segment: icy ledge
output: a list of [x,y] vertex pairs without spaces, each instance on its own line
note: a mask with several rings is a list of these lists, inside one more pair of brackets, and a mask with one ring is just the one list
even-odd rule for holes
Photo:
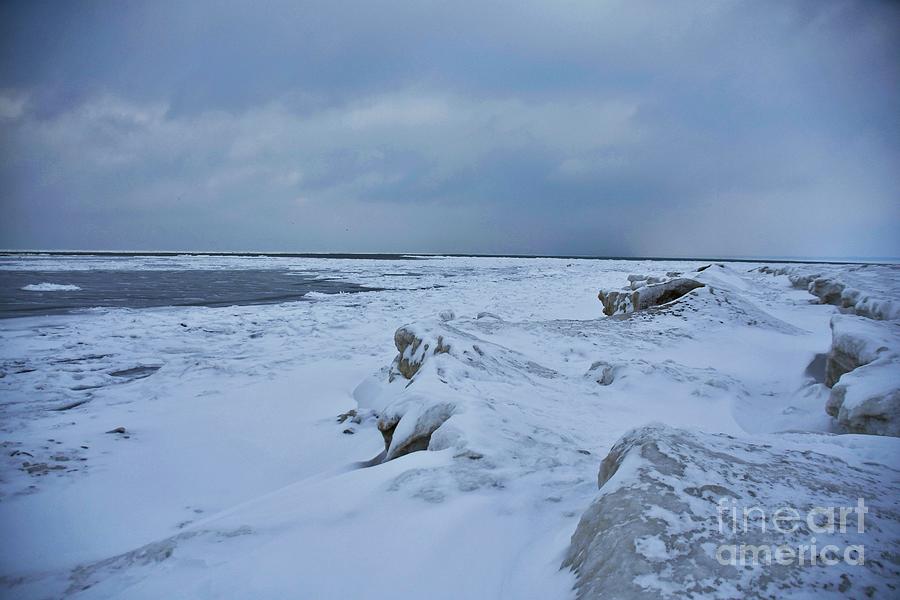
[[900,320],[900,303],[896,299],[898,290],[884,286],[897,280],[896,273],[899,268],[895,265],[863,265],[850,268],[845,267],[839,270],[834,267],[823,266],[824,271],[817,271],[808,266],[760,267],[759,272],[774,275],[786,275],[794,287],[807,290],[811,294],[819,298],[822,303],[835,305],[858,315],[878,320]]
[[[785,434],[750,440],[684,430],[653,424],[624,434],[602,462],[599,473],[600,495],[583,515],[572,538],[563,566],[575,570],[577,598],[768,598],[794,596],[825,598],[896,596],[900,570],[900,485],[895,457],[900,456],[900,439],[865,436],[831,436],[819,434]],[[830,514],[838,526],[826,526]],[[844,533],[839,526],[841,513],[846,525]],[[782,516],[777,530],[772,516]],[[858,532],[859,518],[863,519],[864,532]],[[745,509],[750,513],[745,528],[743,516]]]
[[900,321],[900,290],[897,286],[898,265],[859,265],[847,266],[825,265],[794,265],[781,267],[762,266],[758,272],[787,276],[794,287],[806,289],[823,303],[839,306],[843,314],[836,315],[831,319],[832,345],[827,358],[825,385],[831,389],[825,412],[836,419],[838,427],[847,432],[900,436]]
[[826,384],[832,388],[826,407],[827,413],[836,418],[839,425],[850,432],[900,436],[900,322],[880,322],[852,315],[836,315],[831,319],[832,345],[826,365]]

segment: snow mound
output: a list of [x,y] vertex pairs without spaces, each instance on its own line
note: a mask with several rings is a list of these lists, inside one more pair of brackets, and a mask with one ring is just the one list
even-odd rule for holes
[[847,315],[837,315],[831,319],[832,345],[826,364],[826,385],[833,387],[825,410],[846,430],[859,433],[900,436],[900,323],[875,321],[865,318]]
[[22,287],[21,289],[25,291],[47,292],[54,291],[78,291],[82,289],[80,287],[72,284],[60,284],[44,282],[45,283],[33,284],[29,284]]
[[[892,458],[900,449],[900,440],[811,434],[774,435],[756,439],[740,439],[728,435],[693,432],[661,425],[648,425],[628,432],[614,445],[599,468],[600,495],[581,517],[562,566],[575,570],[577,598],[770,598],[797,594],[821,597],[892,596],[900,570],[900,479]],[[857,529],[862,518],[864,532]]]
[[665,309],[671,312],[688,312],[699,313],[707,323],[717,319],[729,323],[774,331],[789,335],[800,335],[806,332],[802,329],[783,320],[770,313],[745,296],[730,289],[710,286],[708,285],[685,297],[686,298],[678,303]]

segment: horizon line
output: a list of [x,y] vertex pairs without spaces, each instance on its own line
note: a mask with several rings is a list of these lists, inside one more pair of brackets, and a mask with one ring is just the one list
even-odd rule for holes
[[848,256],[662,256],[627,256],[572,254],[481,253],[441,252],[349,252],[331,251],[321,252],[267,251],[175,250],[100,250],[28,249],[0,249],[0,255],[39,255],[62,256],[68,255],[95,256],[235,256],[260,257],[264,256],[306,258],[391,258],[402,259],[452,257],[491,258],[542,258],[579,260],[686,261],[761,262],[790,263],[850,264],[900,264],[900,257]]

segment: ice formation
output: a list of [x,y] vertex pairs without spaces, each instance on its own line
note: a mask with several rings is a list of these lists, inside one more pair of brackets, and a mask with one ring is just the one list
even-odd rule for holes
[[847,266],[827,265],[819,265],[812,267],[805,265],[779,267],[763,266],[758,270],[764,273],[787,276],[794,286],[808,291],[823,303],[835,305],[859,315],[880,320],[900,320],[900,302],[897,284],[899,267],[895,265],[851,265]]
[[603,305],[604,314],[609,316],[628,313],[666,304],[683,296],[693,290],[705,285],[693,279],[679,278],[664,280],[657,278],[630,280],[632,291],[617,291],[599,292],[598,297]]

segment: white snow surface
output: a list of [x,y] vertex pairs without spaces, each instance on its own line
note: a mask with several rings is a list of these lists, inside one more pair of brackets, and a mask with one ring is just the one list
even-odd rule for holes
[[22,287],[21,289],[25,291],[47,292],[52,291],[77,291],[81,289],[79,286],[71,284],[60,284],[45,282],[44,283],[34,284],[29,284]]
[[[676,427],[764,440],[791,429],[792,443],[819,439],[834,426],[824,410],[829,390],[806,374],[807,365],[831,346],[830,320],[839,308],[816,303],[785,279],[754,271],[760,264],[731,263],[705,271],[706,286],[661,309],[606,318],[596,291],[621,287],[630,273],[661,277],[695,270],[702,262],[440,257],[414,260],[215,257],[102,258],[16,257],[5,259],[0,268],[43,270],[204,268],[288,268],[388,290],[326,296],[286,304],[213,308],[95,309],[84,314],[0,319],[0,525],[0,595],[12,598],[575,598],[576,575],[562,565],[580,518],[596,498],[599,463],[624,433],[653,421]],[[428,341],[442,339],[450,351],[417,357],[421,365],[411,381],[392,372],[395,331],[403,325]],[[851,435],[852,443],[816,443],[817,452],[882,464],[897,456],[893,439]],[[394,418],[393,448],[423,432],[432,434],[428,450],[393,456],[371,467],[361,465],[386,450],[378,423]],[[645,537],[637,548],[652,564],[665,555],[662,538]],[[352,409],[359,414],[338,424],[337,416]]]

